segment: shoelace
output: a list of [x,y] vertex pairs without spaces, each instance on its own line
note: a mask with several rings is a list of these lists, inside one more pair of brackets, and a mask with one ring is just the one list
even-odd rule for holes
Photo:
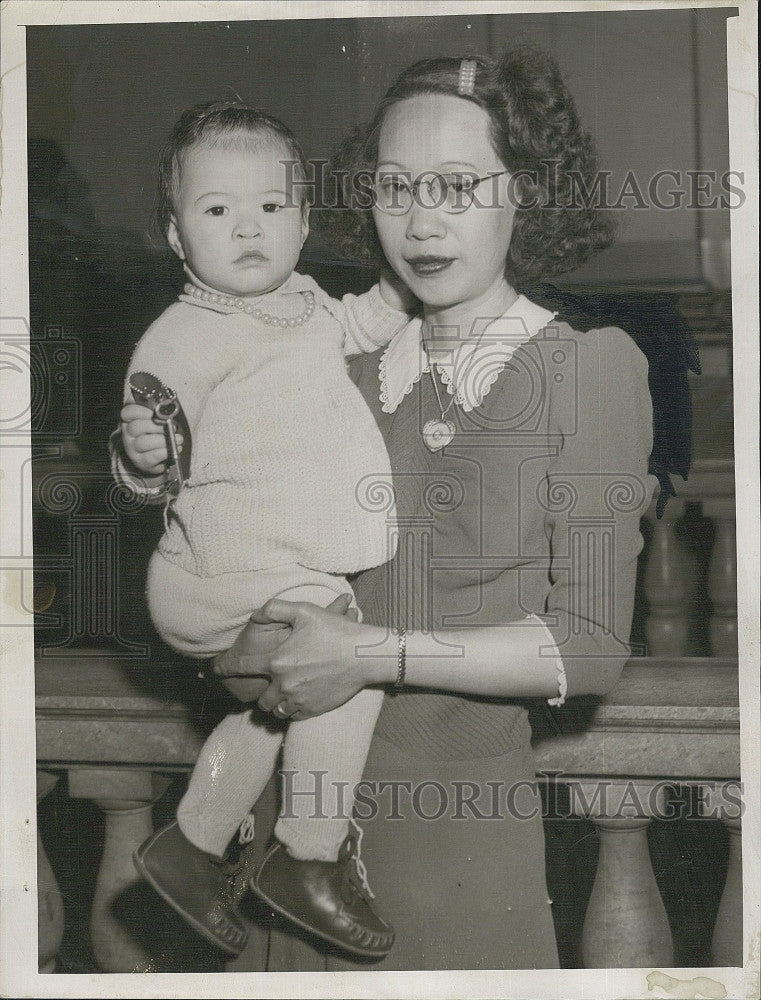
[[238,842],[240,845],[244,845],[254,840],[255,834],[255,818],[253,813],[249,813],[245,818],[239,829]]
[[[356,831],[355,850],[350,857],[359,880],[359,888],[362,893],[371,899],[375,899],[375,895],[371,890],[369,885],[366,867],[361,857],[361,844],[363,836],[363,830],[352,817],[349,821]],[[353,885],[355,880],[351,877],[350,881]]]
[[252,847],[255,834],[254,814],[249,814],[243,822],[239,831],[238,844],[241,849],[234,859],[227,858],[220,863],[220,868],[228,883],[229,888],[226,894],[231,902],[236,905],[241,901],[247,890],[250,881],[254,876],[258,867],[253,861],[254,853]]
[[[223,861],[223,870],[230,883],[231,900],[238,902],[246,890],[249,881],[255,874],[257,867],[248,861],[254,852],[246,849],[247,845],[253,842],[255,835],[255,820],[253,814],[248,814],[239,828],[238,843],[243,849],[236,861]],[[354,863],[347,874],[347,883],[351,888],[370,899],[374,899],[375,895],[370,888],[366,867],[361,857],[361,845],[364,832],[354,818],[350,816],[350,823],[356,832],[356,838],[353,838],[354,850],[347,860]]]
[[223,868],[223,872],[228,881],[229,887],[228,893],[230,901],[237,906],[247,891],[251,879],[255,876],[259,866],[253,862],[254,853],[252,849],[244,849],[241,853],[239,858],[234,862],[230,861],[226,862]]

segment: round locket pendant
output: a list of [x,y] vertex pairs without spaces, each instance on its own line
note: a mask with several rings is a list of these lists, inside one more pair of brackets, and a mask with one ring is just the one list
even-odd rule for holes
[[422,432],[423,438],[426,445],[430,451],[435,452],[450,444],[455,435],[456,429],[454,424],[450,421],[442,419],[432,419],[425,423]]

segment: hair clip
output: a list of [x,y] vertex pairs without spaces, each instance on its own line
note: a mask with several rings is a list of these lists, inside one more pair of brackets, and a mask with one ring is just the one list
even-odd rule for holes
[[463,59],[460,65],[458,87],[458,94],[465,96],[473,95],[474,91],[477,66],[476,60],[472,59]]

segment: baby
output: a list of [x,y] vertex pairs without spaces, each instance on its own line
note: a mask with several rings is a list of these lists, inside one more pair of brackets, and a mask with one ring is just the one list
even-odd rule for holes
[[[354,597],[345,575],[386,562],[395,552],[388,514],[361,500],[370,482],[391,481],[388,457],[375,421],[346,372],[344,356],[383,347],[407,319],[390,285],[356,296],[333,301],[314,281],[294,271],[309,229],[306,184],[295,197],[287,182],[286,163],[301,182],[307,177],[304,155],[289,129],[277,120],[238,102],[196,106],[181,116],[161,156],[159,218],[171,248],[184,263],[187,279],[184,291],[140,339],[130,365],[119,432],[112,443],[114,474],[141,492],[167,498],[166,529],[149,563],[147,593],[152,622],[168,644],[187,656],[209,658],[231,647],[253,612],[273,596],[328,605],[344,594],[343,607]],[[355,837],[349,831],[353,789],[361,777],[383,692],[365,689],[341,708],[311,719],[276,725],[261,723],[250,710],[226,717],[211,734],[198,759],[173,823],[157,832],[135,852],[140,874],[201,934],[232,955],[241,952],[247,935],[225,867],[227,847],[272,775],[280,752],[295,793],[282,809],[275,830],[276,839],[250,886],[271,908],[328,941],[355,954],[380,958],[393,944],[393,929],[376,914]],[[129,375],[146,372],[177,393],[192,439],[189,475],[175,498],[168,497],[166,437],[152,410],[131,401]],[[321,809],[303,789],[315,787],[312,772],[324,772]]]

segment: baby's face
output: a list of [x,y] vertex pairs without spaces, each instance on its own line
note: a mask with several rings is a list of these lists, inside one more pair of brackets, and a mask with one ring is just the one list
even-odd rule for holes
[[201,145],[187,150],[183,156],[178,196],[167,236],[172,248],[200,280],[218,291],[241,297],[257,296],[278,288],[294,270],[308,232],[308,222],[291,187],[290,194],[286,183],[288,168],[281,161],[289,159],[287,148],[263,136],[260,147],[253,149]]

